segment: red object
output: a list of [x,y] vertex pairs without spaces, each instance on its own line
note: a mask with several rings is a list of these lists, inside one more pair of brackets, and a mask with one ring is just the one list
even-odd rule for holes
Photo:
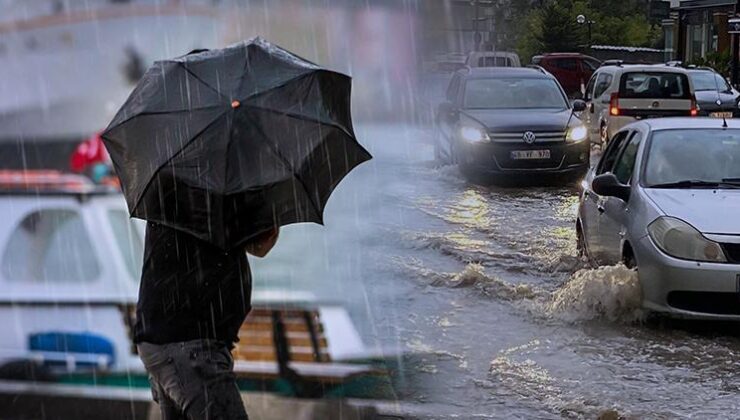
[[600,65],[600,61],[592,57],[578,53],[548,53],[542,55],[533,57],[532,63],[542,67],[553,75],[559,82],[568,95],[572,95],[580,92],[582,84],[584,87],[588,82],[595,70]]
[[611,94],[610,101],[610,114],[614,116],[618,116],[620,113],[618,97],[618,92],[614,92]]
[[100,133],[95,133],[94,135],[79,144],[72,155],[70,161],[70,168],[73,172],[80,173],[84,172],[89,167],[98,163],[110,164],[110,158],[100,136]]
[[89,179],[81,175],[65,174],[61,172],[53,170],[0,170],[0,191],[34,191],[38,192],[49,191],[58,191],[81,192],[91,189],[93,185]]
[[692,95],[690,112],[690,116],[694,117],[698,115],[698,109],[696,104],[696,99],[695,95]]

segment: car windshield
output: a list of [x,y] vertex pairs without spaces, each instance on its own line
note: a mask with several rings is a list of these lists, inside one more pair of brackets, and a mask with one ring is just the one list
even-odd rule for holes
[[691,94],[689,86],[688,78],[684,73],[666,72],[627,72],[622,75],[619,93],[619,98],[682,99],[687,99],[691,98]]
[[653,132],[645,173],[645,182],[647,187],[655,187],[675,185],[717,187],[728,187],[737,186],[740,181],[740,129],[718,129],[670,130]]
[[564,109],[568,107],[568,103],[554,80],[545,78],[492,78],[488,79],[471,79],[466,82],[464,98],[464,109],[497,109],[514,108],[519,109],[542,108],[549,108]]
[[712,91],[716,90],[725,91],[731,90],[725,79],[720,75],[710,71],[697,71],[690,73],[690,78],[696,91]]

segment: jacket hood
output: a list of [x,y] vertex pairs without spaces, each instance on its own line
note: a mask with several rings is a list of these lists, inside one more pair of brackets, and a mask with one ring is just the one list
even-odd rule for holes
[[[506,110],[496,109],[461,110],[463,114],[479,122],[491,131],[513,132],[532,131],[548,132],[565,131],[571,113],[571,109],[512,109]],[[578,121],[577,115],[573,115],[571,122]]]
[[702,233],[709,234],[725,234],[740,235],[740,190],[686,189],[653,189],[649,188],[644,190],[648,196],[660,209],[667,216],[675,217],[689,223]]

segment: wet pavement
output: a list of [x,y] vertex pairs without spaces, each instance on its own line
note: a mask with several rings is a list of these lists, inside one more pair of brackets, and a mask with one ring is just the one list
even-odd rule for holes
[[406,359],[399,375],[398,398],[423,409],[423,418],[647,418],[740,418],[739,375],[740,344],[735,327],[643,321],[638,276],[623,267],[587,268],[576,256],[575,224],[578,201],[578,186],[506,188],[470,185],[453,166],[440,166],[432,160],[431,132],[408,126],[359,125],[357,135],[376,158],[353,172],[334,194],[326,210],[327,227],[295,226],[285,229],[273,256],[253,263],[257,289],[282,288],[311,291],[323,299],[346,302],[368,345],[418,354]]

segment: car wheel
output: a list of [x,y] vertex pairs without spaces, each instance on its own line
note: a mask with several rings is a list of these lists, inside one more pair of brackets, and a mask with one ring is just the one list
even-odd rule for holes
[[437,162],[442,163],[446,163],[445,161],[447,160],[443,155],[440,147],[438,142],[436,141],[435,140],[434,149],[434,157]]
[[637,264],[634,255],[630,254],[625,255],[624,259],[624,263],[627,268],[633,269],[637,269]]
[[578,224],[577,229],[577,251],[579,259],[584,259],[592,265],[590,256],[589,256],[584,236],[583,229]]
[[600,143],[603,149],[604,148],[605,148],[607,144],[608,140],[608,132],[607,127],[605,123],[601,123],[599,132],[600,138]]
[[449,163],[452,164],[460,164],[459,153],[456,145],[453,141],[450,146]]

